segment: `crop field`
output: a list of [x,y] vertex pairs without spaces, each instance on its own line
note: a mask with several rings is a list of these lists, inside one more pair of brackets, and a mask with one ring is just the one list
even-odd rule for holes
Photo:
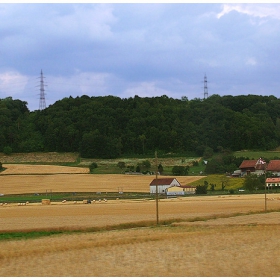
[[[124,192],[149,192],[149,185],[155,177],[154,175],[135,175],[113,174],[108,175],[98,174],[88,174],[88,168],[74,167],[39,165],[9,164],[3,164],[7,169],[1,173],[0,178],[1,180],[0,193],[5,194],[41,193],[45,193],[47,189],[53,192],[117,192],[120,190]],[[194,181],[201,179],[203,176],[177,176],[178,179],[181,184],[189,184]]]
[[[279,237],[280,223],[280,194],[270,193],[265,198],[263,194],[250,194],[182,197],[166,199],[159,199],[158,205],[160,226],[156,226],[156,201],[145,199],[121,199],[94,201],[90,204],[85,204],[81,201],[51,202],[50,206],[40,203],[30,203],[24,206],[13,203],[0,206],[0,236],[11,233],[55,232],[60,231],[61,233],[38,238],[4,239],[0,241],[0,277],[7,276],[13,277],[24,276],[31,277],[50,276],[86,276],[90,277],[155,276],[211,276],[215,277],[280,276],[280,242]],[[150,183],[155,177],[148,175],[116,175],[86,174],[87,169],[67,167],[61,169],[37,165],[31,166],[27,165],[3,164],[7,168],[1,176],[0,194],[27,193],[42,193],[50,189],[54,192],[116,192],[121,188],[124,192],[129,191],[148,192]],[[200,176],[182,176],[177,178],[181,184],[189,184],[203,177]],[[264,213],[265,203],[268,209]]]

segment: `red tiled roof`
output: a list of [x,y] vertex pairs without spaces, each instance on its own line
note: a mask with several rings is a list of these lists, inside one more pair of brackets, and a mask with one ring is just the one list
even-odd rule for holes
[[258,160],[243,160],[243,161],[239,167],[241,169],[247,169],[254,168],[256,170],[264,170],[266,165],[265,163],[263,164],[257,164]]
[[255,168],[255,166],[257,162],[257,160],[243,160],[240,166],[239,167],[240,169],[251,168]]
[[268,165],[266,170],[269,171],[280,171],[280,160],[271,160]]
[[280,178],[267,178],[266,181],[266,183],[280,183]]
[[150,186],[154,185],[153,186],[157,184],[158,185],[170,185],[174,179],[177,181],[176,178],[157,178],[159,179],[154,179],[150,184]]

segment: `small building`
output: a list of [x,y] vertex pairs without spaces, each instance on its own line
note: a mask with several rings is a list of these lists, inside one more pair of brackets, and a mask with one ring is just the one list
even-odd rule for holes
[[196,188],[197,187],[189,186],[173,186],[166,189],[166,191],[167,196],[170,195],[182,195],[191,194],[195,194]]
[[261,175],[265,173],[266,165],[266,163],[260,159],[256,160],[243,160],[239,168],[241,171],[241,176],[243,176],[248,175],[252,173],[254,174]]
[[270,160],[270,161],[267,166],[266,171],[271,172],[273,175],[280,176],[280,160]]
[[170,195],[174,196],[177,195],[185,195],[185,192],[183,187],[179,186],[173,186],[168,188],[167,187],[166,192],[167,196]]
[[158,194],[165,194],[167,189],[171,187],[178,186],[180,186],[180,184],[176,178],[156,178],[158,179],[154,179],[150,184],[150,192],[151,194],[155,194],[156,192],[156,185],[158,188]]
[[278,187],[276,188],[280,187],[280,179],[279,177],[277,178],[267,178],[266,181],[266,187],[267,189],[271,189],[271,191],[273,187]]

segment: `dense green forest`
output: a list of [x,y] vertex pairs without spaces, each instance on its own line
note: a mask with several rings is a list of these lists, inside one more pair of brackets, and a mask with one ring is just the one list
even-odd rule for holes
[[189,100],[185,96],[181,99],[174,99],[166,96],[147,98],[135,97],[122,99],[114,96],[96,97],[83,96],[74,98],[64,98],[45,109],[29,112],[26,101],[14,100],[11,97],[0,99],[0,151],[13,152],[36,152],[40,151],[73,152],[80,152],[82,157],[101,158],[114,158],[126,155],[142,155],[152,153],[156,150],[163,153],[180,153],[191,154],[199,156],[212,151],[252,149],[268,150],[278,147],[280,143],[280,99],[273,96],[242,95],[238,96],[225,96],[213,95],[206,99],[197,99]]

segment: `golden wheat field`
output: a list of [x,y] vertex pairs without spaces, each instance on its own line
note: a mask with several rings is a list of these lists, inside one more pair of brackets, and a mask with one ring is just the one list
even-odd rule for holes
[[[0,276],[93,276],[147,276],[236,276],[280,276],[280,241],[279,237],[280,223],[280,194],[267,194],[266,204],[268,212],[264,212],[264,195],[197,196],[167,199],[160,199],[158,204],[159,214],[159,221],[174,220],[173,224],[166,226],[147,226],[156,220],[156,202],[150,199],[126,200],[118,199],[84,204],[80,201],[52,202],[49,206],[34,202],[24,206],[13,204],[0,206],[0,232],[68,229],[77,230],[140,222],[147,227],[126,229],[106,230],[96,232],[64,234],[25,240],[0,241]],[[116,191],[119,186],[125,191],[139,191],[148,192],[153,176],[74,174],[60,174],[44,171],[50,174],[40,175],[30,169],[24,173],[17,168],[18,175],[0,175],[1,185],[0,193],[24,193],[43,192],[47,189],[54,191],[103,191]],[[187,184],[200,178],[184,177],[177,177],[181,184]]]
[[[0,193],[7,194],[38,193],[45,193],[47,189],[53,192],[118,192],[120,189],[124,192],[149,192],[149,185],[154,178],[154,176],[148,175],[134,175],[114,174],[110,175],[94,174],[88,174],[88,168],[44,165],[11,164],[10,164],[3,164],[3,167],[8,168],[0,174],[4,175],[0,177],[1,182],[0,189]],[[179,176],[178,179],[181,184],[189,184],[194,181],[199,180],[203,176]]]

